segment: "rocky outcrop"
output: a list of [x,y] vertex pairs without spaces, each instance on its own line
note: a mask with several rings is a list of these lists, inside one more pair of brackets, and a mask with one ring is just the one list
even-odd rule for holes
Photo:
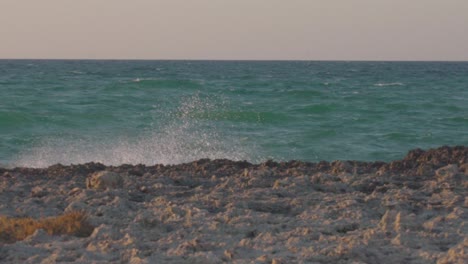
[[99,171],[101,172],[97,172],[90,174],[86,180],[86,187],[92,189],[100,189],[115,188],[119,188],[123,187],[123,177],[119,174],[114,172],[108,171]]
[[45,169],[18,168],[0,170],[0,214],[12,217],[26,216],[36,218],[54,216],[70,211],[87,211],[90,223],[96,228],[89,237],[54,236],[38,231],[23,241],[12,243],[0,242],[0,263],[96,262],[109,263],[244,263],[248,262],[265,263],[466,263],[467,255],[468,190],[467,147],[443,147],[427,151],[413,150],[404,159],[387,163],[381,162],[338,161],[313,163],[298,161],[279,162],[269,161],[259,164],[226,160],[200,160],[184,164],[163,166],[125,165],[116,167],[93,163],[69,166],[55,165]]

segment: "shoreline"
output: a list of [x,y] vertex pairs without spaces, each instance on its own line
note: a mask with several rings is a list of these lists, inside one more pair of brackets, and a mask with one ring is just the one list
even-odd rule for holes
[[[277,161],[269,160],[257,164],[246,161],[234,161],[227,159],[201,159],[186,163],[176,164],[157,164],[153,165],[137,164],[106,165],[98,162],[90,162],[82,164],[74,164],[68,165],[56,164],[43,168],[17,167],[0,167],[0,175],[5,172],[12,173],[16,173],[26,172],[32,174],[41,174],[51,170],[63,169],[70,173],[90,173],[101,170],[115,170],[121,172],[127,170],[131,170],[140,174],[151,171],[159,170],[172,169],[179,170],[190,169],[190,166],[196,167],[200,164],[210,163],[214,166],[232,165],[242,168],[253,168],[261,166],[282,168],[293,167],[304,167],[314,173],[323,172],[337,172],[341,170],[354,173],[370,173],[382,170],[386,172],[397,173],[412,173],[417,175],[423,173],[424,170],[432,170],[445,165],[454,164],[461,165],[468,162],[468,146],[463,146],[443,146],[426,150],[420,149],[419,148],[410,150],[402,159],[387,162],[383,161],[371,161],[341,160],[312,162],[296,160],[284,161]],[[347,168],[340,168],[345,165]]]
[[40,228],[20,242],[8,243],[0,239],[0,263],[66,262],[79,263],[227,263],[295,263],[300,262],[323,263],[464,263],[468,257],[468,146],[442,147],[428,150],[412,149],[403,159],[390,162],[326,161],[314,163],[298,161],[279,162],[269,161],[257,164],[240,161],[202,159],[194,162],[175,165],[131,165],[107,166],[97,163],[64,166],[59,164],[44,168],[0,168],[0,216],[40,219],[77,211],[86,212],[93,230],[90,236],[50,235]]

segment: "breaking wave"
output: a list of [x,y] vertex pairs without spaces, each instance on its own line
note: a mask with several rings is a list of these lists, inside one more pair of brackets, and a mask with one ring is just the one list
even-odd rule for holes
[[216,124],[195,118],[204,113],[213,112],[217,106],[208,100],[196,95],[184,99],[176,111],[168,113],[165,124],[155,125],[148,131],[142,131],[140,135],[134,136],[123,136],[125,135],[103,137],[67,136],[59,138],[47,138],[42,140],[31,149],[21,152],[13,164],[14,166],[45,167],[58,163],[66,165],[71,164],[80,164],[88,162],[98,162],[108,165],[135,164],[176,164],[194,161],[202,158],[258,161],[255,148],[251,143],[247,144],[243,138],[228,134],[216,128]]

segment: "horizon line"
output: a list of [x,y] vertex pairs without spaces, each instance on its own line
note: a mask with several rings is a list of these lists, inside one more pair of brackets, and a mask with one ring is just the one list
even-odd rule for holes
[[363,60],[355,59],[348,60],[344,59],[152,59],[130,58],[119,58],[115,59],[109,58],[0,58],[0,61],[12,60],[25,61],[29,60],[32,61],[211,61],[230,62],[228,61],[237,62],[291,62],[295,61],[300,62],[468,62],[468,60],[408,60],[386,59],[381,60],[373,59],[361,59]]

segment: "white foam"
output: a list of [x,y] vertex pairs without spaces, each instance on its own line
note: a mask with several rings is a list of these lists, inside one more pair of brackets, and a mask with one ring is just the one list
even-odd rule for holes
[[36,167],[45,167],[59,163],[66,165],[71,164],[80,164],[88,162],[100,162],[107,165],[136,164],[144,164],[148,165],[159,164],[176,164],[194,161],[203,158],[215,159],[224,158],[234,160],[243,160],[256,161],[255,149],[251,144],[247,147],[248,143],[239,138],[221,132],[215,127],[195,117],[206,112],[214,110],[215,105],[197,96],[184,99],[177,111],[168,114],[172,119],[162,126],[151,131],[142,132],[138,137],[119,136],[112,139],[104,139],[102,135],[98,137],[79,137],[47,138],[43,140],[33,148],[20,154],[14,164],[15,166]]
[[395,82],[391,83],[377,83],[373,85],[376,86],[380,86],[378,87],[389,86],[403,86],[404,84],[400,82]]

